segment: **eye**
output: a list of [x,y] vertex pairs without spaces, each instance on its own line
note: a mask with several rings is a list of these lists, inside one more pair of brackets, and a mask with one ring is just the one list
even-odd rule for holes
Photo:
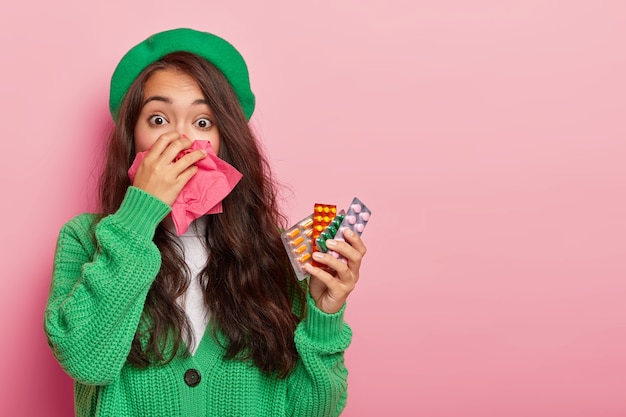
[[209,129],[213,124],[211,120],[207,118],[201,118],[197,120],[196,120],[194,124],[199,128],[202,129]]
[[167,120],[162,116],[160,115],[152,115],[148,120],[150,124],[158,126],[164,125],[168,124]]

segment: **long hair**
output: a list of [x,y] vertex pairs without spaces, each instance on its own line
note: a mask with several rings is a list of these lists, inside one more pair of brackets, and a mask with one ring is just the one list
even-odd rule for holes
[[[210,325],[216,340],[224,340],[226,359],[250,360],[265,373],[285,377],[295,366],[298,356],[294,343],[294,331],[304,312],[304,293],[291,268],[280,237],[280,227],[285,227],[286,219],[278,208],[278,194],[269,165],[248,125],[235,93],[223,74],[205,59],[186,52],[175,52],[146,67],[128,90],[109,141],[106,163],[100,181],[100,201],[103,216],[113,213],[118,209],[130,184],[127,171],[136,154],[133,133],[142,107],[145,82],[155,71],[174,68],[193,77],[198,83],[214,114],[220,135],[219,157],[234,166],[244,176],[223,202],[223,214],[209,215],[206,239],[208,258],[200,277],[205,302],[210,314]],[[175,300],[188,289],[190,278],[181,251],[171,233],[160,224],[155,233],[154,240],[161,253],[162,265],[148,293],[142,317],[128,356],[129,362],[141,368],[154,363],[167,363],[182,351],[183,334],[191,335],[189,322],[184,311]]]

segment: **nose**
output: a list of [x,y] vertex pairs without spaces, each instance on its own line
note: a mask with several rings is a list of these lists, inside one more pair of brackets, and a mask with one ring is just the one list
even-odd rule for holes
[[190,138],[191,140],[190,133],[184,123],[182,121],[176,124],[176,130],[181,136],[182,137]]

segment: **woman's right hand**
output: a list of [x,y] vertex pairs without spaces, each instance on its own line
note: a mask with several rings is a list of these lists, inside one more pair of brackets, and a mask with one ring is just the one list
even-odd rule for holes
[[175,131],[171,131],[160,136],[152,146],[140,164],[134,179],[133,185],[161,200],[171,206],[184,186],[197,172],[198,168],[195,163],[207,156],[206,150],[198,150],[188,153],[177,161],[174,160],[180,152],[191,147],[193,141]]

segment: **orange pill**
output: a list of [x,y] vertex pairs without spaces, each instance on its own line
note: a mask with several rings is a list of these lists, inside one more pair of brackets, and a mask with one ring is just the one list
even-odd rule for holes
[[292,251],[297,254],[300,254],[308,249],[306,245],[302,245]]
[[286,236],[292,239],[299,235],[300,234],[300,230],[296,228],[286,233]]
[[303,263],[307,261],[311,258],[311,254],[310,253],[306,253],[299,258],[297,259],[302,263]]
[[300,236],[290,242],[291,245],[293,246],[297,246],[301,244],[304,241],[304,237],[302,236]]

